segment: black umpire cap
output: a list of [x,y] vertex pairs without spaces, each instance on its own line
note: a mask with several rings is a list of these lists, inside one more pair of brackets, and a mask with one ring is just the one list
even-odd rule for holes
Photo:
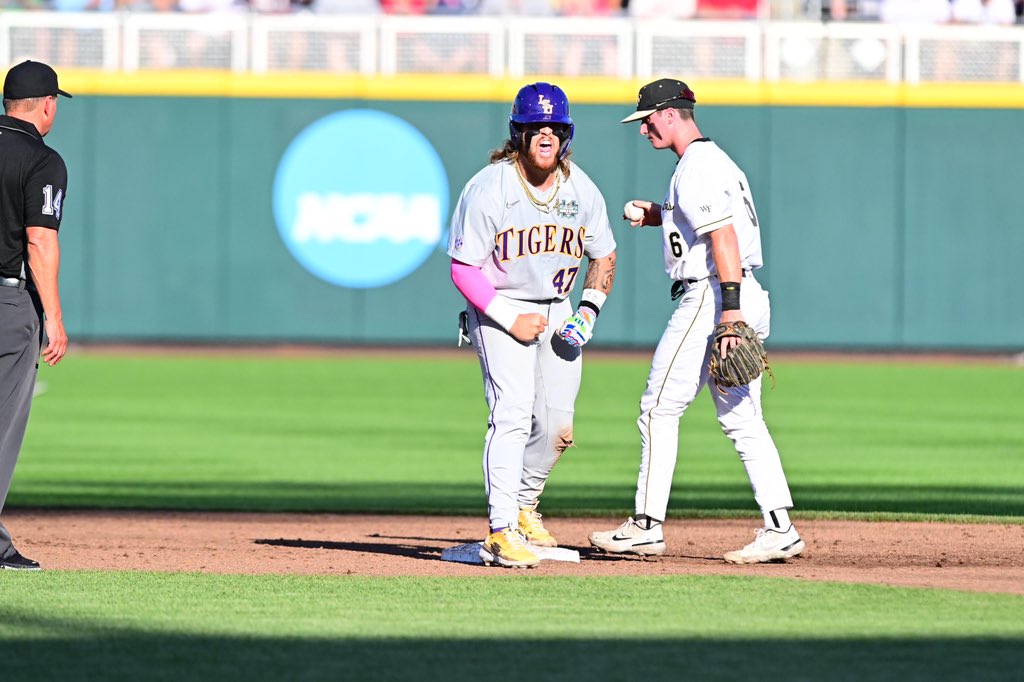
[[57,74],[51,67],[44,63],[27,60],[11,68],[6,75],[3,90],[3,98],[12,100],[61,95],[69,98],[73,96],[59,88]]
[[625,123],[642,119],[658,110],[669,108],[686,109],[693,110],[696,99],[693,91],[683,82],[675,79],[663,78],[650,83],[642,87],[639,92],[636,112],[625,118],[620,122]]

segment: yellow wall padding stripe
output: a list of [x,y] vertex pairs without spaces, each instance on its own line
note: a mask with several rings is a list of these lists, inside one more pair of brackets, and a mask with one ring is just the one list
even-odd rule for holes
[[[437,75],[365,76],[312,73],[237,74],[219,71],[176,71],[124,73],[60,69],[60,86],[75,95],[269,98],[356,99],[415,101],[484,101],[508,103],[522,84],[543,80],[556,83],[566,91],[572,103],[633,106],[642,81],[595,78],[571,78],[534,76],[518,78],[465,75]],[[697,94],[698,104],[865,107],[1002,108],[1024,108],[1024,83],[1000,84],[953,83],[912,85],[869,82],[759,82],[719,80],[707,81],[687,80]]]

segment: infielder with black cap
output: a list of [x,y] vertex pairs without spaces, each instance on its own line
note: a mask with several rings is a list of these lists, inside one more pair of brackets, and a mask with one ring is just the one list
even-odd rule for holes
[[[58,364],[66,352],[68,341],[64,328],[58,290],[59,248],[57,236],[67,189],[67,170],[62,157],[42,141],[52,128],[57,110],[57,95],[72,97],[58,87],[57,73],[45,63],[27,61],[10,68],[4,81],[3,100],[5,115],[0,116],[0,514],[8,494],[27,425],[42,343],[41,331],[45,328],[46,342],[41,358],[51,366]],[[40,564],[19,554],[8,530],[0,521],[0,569],[38,570]]]
[[[680,300],[655,351],[638,421],[641,438],[641,460],[635,503],[636,514],[615,530],[589,534],[591,544],[606,551],[656,555],[666,550],[662,529],[678,452],[679,418],[708,382],[710,354],[716,323],[745,321],[762,337],[768,336],[770,315],[768,295],[753,275],[763,264],[758,221],[747,177],[725,152],[699,131],[694,118],[695,94],[684,82],[663,78],[641,88],[636,111],[621,122],[640,121],[640,132],[655,149],[671,149],[679,158],[663,203],[634,200],[625,205],[624,214],[634,227],[662,226],[665,270],[674,283],[671,293]],[[783,560],[800,554],[805,546],[788,516],[792,499],[779,454],[764,421],[761,406],[761,377],[747,385],[730,388],[715,386],[711,391],[722,430],[733,442],[745,468],[765,522],[752,543],[724,555],[725,561],[744,564]],[[732,338],[722,340],[723,355],[739,340]]]

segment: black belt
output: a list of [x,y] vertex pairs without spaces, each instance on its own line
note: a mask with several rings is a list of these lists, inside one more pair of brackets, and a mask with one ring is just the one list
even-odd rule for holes
[[16,288],[23,289],[25,288],[25,280],[16,277],[8,278],[4,277],[0,277],[0,286]]
[[[682,296],[687,289],[700,280],[696,278],[687,278],[689,279],[675,281],[672,283],[671,290],[671,296],[672,300],[676,300]],[[743,269],[742,274],[743,277],[752,276],[752,270],[748,269]]]
[[698,281],[697,279],[688,279],[686,280],[682,280],[674,281],[671,286],[671,300],[678,300],[685,292],[687,288]]

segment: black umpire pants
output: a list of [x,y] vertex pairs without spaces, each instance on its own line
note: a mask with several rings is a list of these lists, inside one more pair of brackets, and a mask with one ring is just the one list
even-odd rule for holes
[[[0,286],[0,515],[2,513],[26,430],[37,373],[41,342],[41,327],[42,311],[38,296],[22,287]],[[7,558],[15,553],[10,533],[0,520],[0,558]]]

